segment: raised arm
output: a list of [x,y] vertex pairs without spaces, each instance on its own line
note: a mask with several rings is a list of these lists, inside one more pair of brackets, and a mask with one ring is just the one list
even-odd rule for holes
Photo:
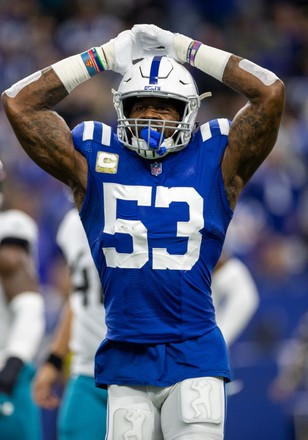
[[74,147],[70,129],[62,118],[52,108],[67,96],[74,88],[97,74],[106,70],[112,70],[122,74],[131,66],[134,59],[141,58],[143,54],[142,48],[136,45],[131,31],[124,31],[114,39],[100,46],[62,60],[43,70],[35,73],[13,85],[3,93],[2,98],[5,111],[21,145],[28,155],[43,169],[72,188],[76,205],[80,209],[84,198],[87,182],[87,161]]
[[222,82],[247,98],[248,102],[235,116],[231,125],[228,139],[228,143],[222,163],[222,169],[225,186],[231,206],[234,207],[240,192],[273,148],[276,142],[284,105],[284,85],[273,73],[237,56],[231,55],[226,65],[222,78]]
[[62,118],[51,108],[66,97],[68,93],[63,84],[56,74],[53,68],[49,67],[40,72],[35,73],[14,85],[3,93],[2,97],[5,110],[8,118],[21,145],[31,159],[43,169],[72,188],[76,194],[77,187],[82,194],[86,189],[87,169],[86,160],[74,148],[70,129]]
[[209,46],[185,36],[160,29],[153,25],[135,25],[133,31],[145,48],[160,48],[162,54],[167,54],[182,63],[186,62],[222,82],[226,85],[247,98],[248,102],[234,117],[230,130],[228,143],[222,163],[222,169],[225,187],[231,207],[234,208],[240,192],[256,170],[273,148],[276,140],[284,105],[284,86],[281,80],[273,73],[249,61],[234,55]]

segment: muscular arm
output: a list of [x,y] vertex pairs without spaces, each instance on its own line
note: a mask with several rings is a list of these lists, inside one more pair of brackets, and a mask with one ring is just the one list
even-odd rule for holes
[[2,96],[4,108],[11,124],[22,146],[28,155],[43,169],[53,176],[71,187],[77,208],[80,209],[86,192],[88,167],[85,157],[74,149],[70,130],[63,119],[51,109],[62,100],[77,86],[88,80],[93,76],[107,70],[111,70],[123,74],[132,66],[132,60],[144,58],[144,52],[142,46],[137,44],[131,30],[127,30],[120,33],[117,37],[98,47],[91,48],[81,54],[77,54],[60,61],[45,69],[35,73],[20,81],[4,92]]
[[[239,194],[251,177],[273,148],[276,141],[284,105],[284,84],[270,72],[264,69],[260,72],[255,64],[251,72],[243,69],[240,65],[241,58],[231,55],[224,71],[222,82],[237,92],[245,96],[248,100],[247,104],[237,113],[233,120],[230,130],[228,143],[222,163],[222,169],[225,186],[230,205],[234,209]],[[245,59],[246,67],[249,62]]]
[[80,208],[86,191],[87,173],[87,161],[79,152],[74,149],[70,129],[62,118],[52,108],[67,96],[67,91],[52,68],[48,68],[35,74],[16,84],[2,94],[2,98],[5,111],[18,139],[26,153],[43,169],[53,176],[71,187],[78,208]]

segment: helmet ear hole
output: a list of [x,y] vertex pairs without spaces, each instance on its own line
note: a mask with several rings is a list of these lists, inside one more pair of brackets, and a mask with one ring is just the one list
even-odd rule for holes
[[136,97],[133,97],[129,98],[123,99],[123,112],[125,117],[128,118],[130,117],[131,110],[135,101],[136,101]]
[[185,109],[186,107],[186,103],[180,100],[172,99],[170,99],[170,101],[176,110],[178,112],[181,119],[183,118]]

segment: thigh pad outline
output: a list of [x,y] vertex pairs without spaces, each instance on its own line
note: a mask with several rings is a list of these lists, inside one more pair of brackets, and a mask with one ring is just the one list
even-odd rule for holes
[[151,411],[143,409],[129,409],[119,408],[114,412],[113,419],[113,430],[114,436],[112,440],[122,439],[125,440],[136,440],[151,439],[153,436],[153,425]]
[[182,420],[186,423],[193,423],[204,422],[208,423],[219,424],[224,420],[224,384],[222,379],[211,377],[202,377],[198,378],[188,379],[180,383],[180,409]]

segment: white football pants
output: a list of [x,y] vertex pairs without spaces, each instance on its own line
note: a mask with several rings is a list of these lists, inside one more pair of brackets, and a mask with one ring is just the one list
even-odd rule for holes
[[225,406],[225,388],[223,379],[214,377],[202,377],[185,380],[170,387],[137,386],[135,387],[114,385],[108,386],[108,416],[106,440],[223,440],[224,436]]

